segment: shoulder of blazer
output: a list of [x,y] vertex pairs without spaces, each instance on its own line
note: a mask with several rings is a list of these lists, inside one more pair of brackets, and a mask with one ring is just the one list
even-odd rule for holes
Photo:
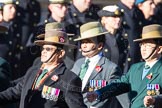
[[101,57],[101,60],[99,62],[103,63],[104,65],[111,66],[118,66],[113,62],[109,60],[109,59],[105,57]]
[[130,69],[133,68],[137,68],[145,64],[145,62],[140,62],[133,64],[130,68]]

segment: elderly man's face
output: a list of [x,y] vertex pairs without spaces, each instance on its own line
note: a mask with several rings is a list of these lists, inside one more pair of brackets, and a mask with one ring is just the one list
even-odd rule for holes
[[14,4],[6,4],[5,6],[4,4],[3,11],[3,17],[4,21],[8,22],[14,19],[16,14],[16,8]]
[[[41,55],[41,61],[44,62],[48,61],[56,50],[58,48],[56,46],[50,45],[43,45]],[[56,56],[56,54],[53,55]]]

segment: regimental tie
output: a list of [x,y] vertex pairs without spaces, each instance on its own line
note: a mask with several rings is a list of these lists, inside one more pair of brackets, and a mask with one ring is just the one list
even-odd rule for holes
[[44,69],[37,79],[35,86],[36,89],[40,84],[41,79],[47,74],[48,70],[46,69]]
[[150,69],[150,66],[149,65],[145,65],[144,70],[143,68],[143,73],[142,78],[143,80],[145,76],[146,76]]
[[79,77],[80,77],[82,81],[84,77],[89,66],[89,64],[90,60],[88,58],[85,63],[86,64],[82,64],[80,73]]

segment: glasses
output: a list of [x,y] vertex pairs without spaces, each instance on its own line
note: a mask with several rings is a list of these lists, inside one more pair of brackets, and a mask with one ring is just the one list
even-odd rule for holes
[[156,45],[155,44],[145,43],[140,43],[139,46],[142,47],[146,48],[147,49],[152,49],[156,47]]
[[54,50],[56,48],[44,47],[46,48],[42,47],[41,50],[41,51],[45,51],[50,52]]

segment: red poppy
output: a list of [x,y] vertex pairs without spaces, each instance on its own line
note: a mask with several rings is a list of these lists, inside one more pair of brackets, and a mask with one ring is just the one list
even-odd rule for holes
[[59,42],[64,43],[65,43],[65,40],[63,36],[60,36],[59,38]]
[[97,65],[95,68],[97,72],[100,72],[102,69],[102,67]]
[[58,76],[56,75],[54,75],[50,78],[54,81],[57,81],[58,80]]
[[148,80],[152,79],[152,73],[151,73],[145,77],[147,77],[147,79],[150,79]]

